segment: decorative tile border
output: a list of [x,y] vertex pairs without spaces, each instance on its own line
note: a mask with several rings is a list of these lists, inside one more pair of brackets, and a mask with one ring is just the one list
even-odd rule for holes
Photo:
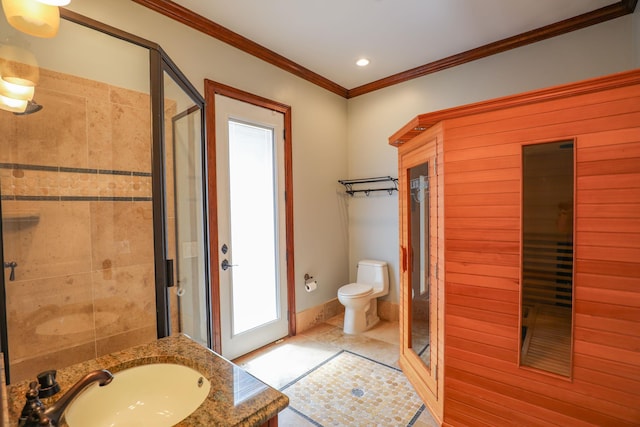
[[12,163],[0,163],[0,192],[2,200],[47,201],[152,201],[151,178],[152,174],[148,172],[61,167]]

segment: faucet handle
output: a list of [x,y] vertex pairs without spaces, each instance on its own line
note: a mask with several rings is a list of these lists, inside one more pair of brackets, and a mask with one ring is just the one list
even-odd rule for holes
[[51,427],[52,425],[50,418],[46,414],[45,416],[45,411],[44,407],[36,407],[28,420],[26,427],[39,427],[37,426],[46,427]]
[[32,425],[34,418],[35,414],[39,411],[43,413],[45,409],[43,404],[40,400],[38,395],[39,393],[38,387],[39,388],[38,382],[34,381],[29,383],[29,388],[25,394],[26,400],[25,404],[22,410],[19,421],[19,426],[23,426]]
[[40,386],[38,394],[40,398],[46,398],[52,396],[60,391],[60,386],[56,380],[56,370],[48,370],[36,375]]

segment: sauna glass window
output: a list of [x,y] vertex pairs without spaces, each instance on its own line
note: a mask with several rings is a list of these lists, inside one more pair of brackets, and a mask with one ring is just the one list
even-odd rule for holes
[[574,150],[572,141],[558,142],[524,146],[522,156],[523,160],[522,215],[522,276],[521,333],[521,365],[540,369],[565,376],[570,376],[572,321],[573,275]]
[[411,320],[411,346],[427,367],[431,367],[431,344],[430,339],[431,313],[432,315],[430,292],[430,259],[431,255],[430,246],[430,204],[431,200],[429,188],[428,163],[423,163],[413,167],[409,171],[410,197],[409,202],[410,240],[410,283],[411,289],[410,294]]

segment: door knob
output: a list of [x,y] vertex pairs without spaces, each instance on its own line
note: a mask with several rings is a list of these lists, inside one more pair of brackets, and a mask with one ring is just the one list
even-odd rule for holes
[[221,267],[225,272],[228,268],[233,267],[238,265],[230,264],[227,259],[224,259],[221,264]]

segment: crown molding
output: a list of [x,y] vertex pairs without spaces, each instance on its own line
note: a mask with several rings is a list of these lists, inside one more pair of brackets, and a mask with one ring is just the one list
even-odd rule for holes
[[348,91],[347,89],[316,73],[253,41],[222,26],[171,1],[165,0],[132,0],[139,4],[177,21],[195,30],[199,31],[269,63],[343,97],[347,97]]
[[349,90],[346,98],[351,98],[443,70],[503,52],[564,34],[626,15],[634,12],[637,0],[624,0],[617,3],[568,19],[501,40],[405,71],[355,88]]
[[622,0],[617,3],[574,17],[470,50],[399,73],[351,89],[347,89],[275,52],[169,0],[131,0],[234,47],[343,97],[349,99],[433,73],[503,52],[564,34],[626,15],[634,12],[638,0]]

